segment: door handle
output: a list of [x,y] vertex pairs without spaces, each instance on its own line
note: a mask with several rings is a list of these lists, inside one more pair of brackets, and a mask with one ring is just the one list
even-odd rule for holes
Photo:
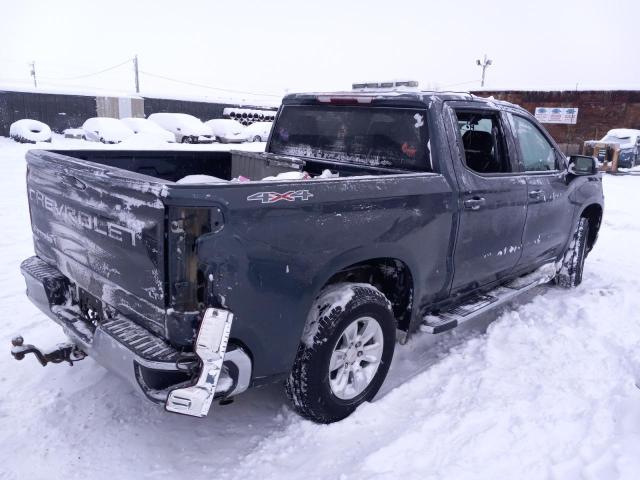
[[483,206],[484,206],[486,202],[485,198],[481,197],[474,197],[470,199],[464,200],[463,204],[466,209],[477,210],[478,210]]
[[544,198],[544,191],[539,189],[537,190],[533,190],[528,193],[529,198],[534,199],[539,199]]

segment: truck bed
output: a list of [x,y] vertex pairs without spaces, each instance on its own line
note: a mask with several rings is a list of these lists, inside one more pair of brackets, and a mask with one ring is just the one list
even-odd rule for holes
[[239,151],[157,151],[91,150],[53,151],[48,153],[86,161],[110,167],[114,167],[154,178],[161,181],[173,182],[190,175],[208,175],[226,180],[230,180],[241,175],[253,181],[263,180],[259,172],[272,172],[271,166],[280,171],[303,169],[313,176],[321,174],[323,170],[328,169],[342,177],[370,175],[387,175],[408,172],[398,169],[345,163],[319,159],[310,160],[271,154]]

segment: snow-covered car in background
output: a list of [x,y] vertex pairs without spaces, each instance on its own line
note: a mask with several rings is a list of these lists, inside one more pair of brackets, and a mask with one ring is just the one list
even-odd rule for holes
[[182,113],[154,113],[147,118],[158,125],[162,128],[172,133],[175,137],[175,141],[181,143],[213,143],[213,137],[209,128],[199,119],[191,115]]
[[119,143],[133,135],[134,131],[118,119],[106,117],[93,117],[85,121],[82,127],[84,134],[86,140],[112,144]]
[[84,131],[82,128],[68,128],[64,130],[63,131],[64,138],[75,139],[81,139],[85,136]]
[[31,119],[21,119],[11,124],[10,129],[10,137],[16,141],[22,143],[51,142],[51,129],[45,123]]
[[157,137],[165,142],[174,143],[176,140],[175,135],[171,132],[163,128],[154,122],[144,118],[134,118],[130,117],[121,119],[123,123],[133,130],[135,134],[143,134],[147,137]]
[[639,164],[640,164],[640,130],[634,129],[619,128],[610,130],[598,143],[609,144],[618,144],[620,151],[618,159],[618,166],[624,168],[631,168]]
[[204,123],[211,131],[215,140],[224,143],[241,143],[245,141],[245,138],[243,134],[245,127],[237,121],[232,119],[213,119]]
[[246,141],[251,142],[266,142],[269,136],[273,122],[255,122],[245,128],[243,135]]

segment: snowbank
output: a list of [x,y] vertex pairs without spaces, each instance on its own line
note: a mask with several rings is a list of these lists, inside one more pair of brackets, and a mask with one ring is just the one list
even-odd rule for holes
[[[140,133],[136,133],[128,137],[117,145],[120,148],[143,149],[154,149],[152,150],[161,149],[166,150],[168,147],[166,139],[153,133],[142,132]],[[171,137],[173,140],[173,137],[170,133]]]
[[50,142],[52,133],[50,127],[44,123],[33,119],[21,119],[11,124],[10,129],[10,137],[19,142],[23,143]]

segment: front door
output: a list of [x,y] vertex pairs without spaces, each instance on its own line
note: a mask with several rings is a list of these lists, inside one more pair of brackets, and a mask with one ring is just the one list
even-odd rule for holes
[[519,260],[522,248],[522,236],[526,217],[527,197],[527,181],[517,172],[513,143],[506,133],[505,123],[506,117],[498,109],[484,108],[472,103],[452,102],[453,113],[457,124],[455,144],[458,155],[454,155],[454,162],[460,193],[459,203],[461,210],[454,257],[454,274],[451,293],[464,292],[499,280],[511,272]]
[[541,129],[529,118],[514,113],[508,114],[519,155],[521,167],[527,182],[527,217],[523,237],[523,251],[520,263],[523,268],[533,267],[555,259],[562,253],[568,240],[574,212],[571,202],[567,200],[568,188],[566,174],[566,163],[562,154],[552,143]]

